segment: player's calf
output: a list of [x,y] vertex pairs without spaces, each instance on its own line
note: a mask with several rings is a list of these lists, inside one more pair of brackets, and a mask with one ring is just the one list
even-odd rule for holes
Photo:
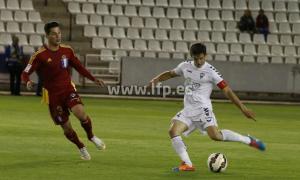
[[223,141],[223,136],[221,132],[214,126],[208,126],[206,130],[208,135],[212,140],[219,141]]
[[69,131],[65,131],[64,134],[67,139],[76,145],[79,149],[84,147],[84,145],[79,139],[75,131],[73,130]]
[[86,119],[82,120],[79,121],[81,121],[81,125],[82,127],[85,131],[89,140],[91,140],[92,136],[93,138],[94,136],[92,129],[92,124],[91,120],[87,115]]

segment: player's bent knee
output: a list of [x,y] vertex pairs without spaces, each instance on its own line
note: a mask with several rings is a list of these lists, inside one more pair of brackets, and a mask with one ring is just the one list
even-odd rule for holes
[[72,127],[62,126],[62,128],[64,132],[64,134],[69,134],[73,132],[74,131]]
[[169,134],[170,138],[173,138],[180,135],[180,134],[176,129],[172,128],[169,129]]
[[169,135],[172,139],[173,138],[177,136],[180,136],[182,133],[188,129],[188,126],[185,124],[177,120],[176,120],[174,121],[173,121],[169,130]]
[[82,120],[80,121],[85,121],[86,117],[86,115],[83,110],[82,112],[80,112],[76,115],[78,119]]

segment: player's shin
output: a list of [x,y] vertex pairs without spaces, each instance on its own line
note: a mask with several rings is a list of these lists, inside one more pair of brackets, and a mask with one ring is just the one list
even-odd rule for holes
[[223,141],[228,141],[241,142],[245,144],[250,144],[250,140],[251,141],[249,137],[245,136],[242,135],[233,131],[224,129],[225,130],[221,130],[222,135],[223,137]]
[[85,120],[81,120],[81,125],[85,131],[89,140],[91,140],[94,136],[93,132],[92,131],[92,123],[90,118],[89,117],[88,115],[87,118]]
[[187,164],[187,165],[192,166],[192,163],[186,150],[186,147],[181,137],[182,136],[176,136],[171,139],[172,145],[174,149],[181,159],[181,160]]
[[92,124],[91,119],[87,116],[88,117],[84,120],[81,120],[81,125],[85,131],[89,140],[94,143],[97,148],[97,149],[102,150],[104,150],[106,147],[105,143],[99,138],[94,135],[92,131]]
[[79,139],[75,131],[67,131],[69,132],[65,132],[64,134],[68,140],[69,140],[76,145],[79,149],[84,147],[84,145]]

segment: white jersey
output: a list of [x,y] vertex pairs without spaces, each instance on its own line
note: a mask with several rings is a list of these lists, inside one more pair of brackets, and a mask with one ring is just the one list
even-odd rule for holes
[[185,77],[185,87],[184,104],[184,108],[189,112],[197,111],[198,108],[208,108],[212,111],[212,106],[210,96],[214,85],[219,85],[224,83],[222,76],[213,66],[206,62],[199,68],[194,65],[194,61],[184,61],[177,66],[174,70],[176,74]]

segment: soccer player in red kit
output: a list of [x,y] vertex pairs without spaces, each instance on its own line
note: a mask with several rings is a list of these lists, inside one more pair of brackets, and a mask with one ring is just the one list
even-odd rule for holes
[[77,57],[75,56],[71,47],[66,45],[61,44],[61,32],[59,24],[56,22],[49,22],[44,26],[45,33],[48,40],[48,44],[43,46],[34,54],[32,56],[27,66],[22,74],[22,78],[26,85],[28,90],[32,89],[33,83],[29,77],[35,70],[42,80],[44,87],[44,91],[43,96],[49,106],[49,110],[54,123],[61,126],[67,139],[74,143],[79,149],[81,158],[85,160],[90,160],[91,158],[84,144],[80,141],[69,120],[70,110],[80,121],[81,125],[86,132],[89,140],[95,144],[98,149],[105,149],[105,145],[102,140],[97,137],[93,134],[91,119],[84,111],[83,104],[71,81],[70,72],[71,67],[75,68],[80,74],[94,82],[100,86],[104,86],[104,82],[102,80],[94,78],[81,64]]

